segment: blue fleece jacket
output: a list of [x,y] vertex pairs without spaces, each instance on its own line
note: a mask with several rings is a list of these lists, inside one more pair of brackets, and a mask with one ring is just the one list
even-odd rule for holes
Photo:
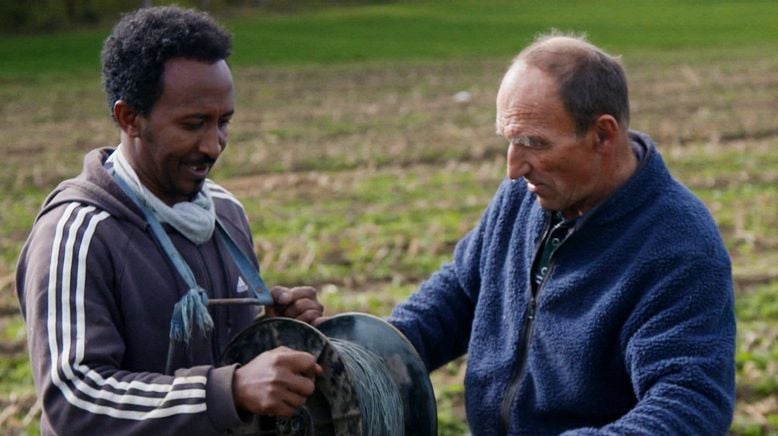
[[530,270],[550,214],[542,209],[523,181],[504,181],[477,226],[457,244],[452,262],[444,266],[391,314],[390,321],[412,341],[430,371],[467,352],[468,358],[465,386],[467,418],[472,434],[688,434],[709,435],[726,434],[733,414],[735,325],[730,261],[715,224],[702,202],[672,178],[649,136],[631,131],[631,138],[647,150],[637,169],[629,181],[585,217],[551,259],[546,279],[533,299]]

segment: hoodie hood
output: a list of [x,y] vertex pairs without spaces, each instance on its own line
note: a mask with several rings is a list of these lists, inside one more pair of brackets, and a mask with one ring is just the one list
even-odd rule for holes
[[36,220],[58,206],[64,203],[75,202],[92,205],[106,211],[116,219],[127,221],[141,228],[145,228],[146,224],[141,211],[121,189],[106,170],[103,165],[106,160],[114,150],[113,148],[101,148],[90,151],[85,157],[82,172],[77,177],[63,181],[51,192],[45,200]]

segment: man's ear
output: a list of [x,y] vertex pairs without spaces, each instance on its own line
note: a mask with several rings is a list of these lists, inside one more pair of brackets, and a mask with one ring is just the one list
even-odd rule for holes
[[612,148],[617,141],[619,133],[619,122],[611,115],[605,114],[597,117],[594,123],[593,127],[595,131],[597,142],[597,149],[606,150]]
[[113,110],[113,114],[122,131],[130,137],[136,137],[140,135],[139,123],[140,113],[134,108],[122,100],[118,100],[114,103]]

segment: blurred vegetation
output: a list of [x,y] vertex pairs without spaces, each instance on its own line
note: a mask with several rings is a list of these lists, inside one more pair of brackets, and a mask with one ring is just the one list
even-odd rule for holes
[[0,33],[10,34],[15,33],[33,33],[50,32],[79,27],[88,27],[113,22],[122,13],[144,6],[173,4],[205,10],[218,15],[228,15],[237,11],[248,8],[270,13],[289,13],[335,6],[383,3],[390,0],[178,0],[174,1],[168,0],[40,0],[12,1],[0,2]]
[[[759,0],[724,1],[674,0],[635,1],[599,0],[583,3],[573,0],[562,0],[553,2],[502,0],[394,1],[287,1],[301,11],[283,9],[284,1],[269,0],[264,7],[231,6],[219,10],[234,35],[234,54],[231,61],[235,66],[311,65],[439,59],[508,57],[515,53],[538,33],[552,28],[585,33],[604,48],[618,54],[628,52],[631,56],[653,52],[660,63],[693,50],[695,58],[716,57],[723,54],[763,56],[773,50],[778,37],[774,17],[778,16],[778,2]],[[49,74],[98,73],[100,47],[123,4],[136,5],[139,1],[105,0],[117,10],[107,14],[98,26],[63,25],[52,33],[6,36],[0,46],[0,76]],[[31,0],[27,2],[6,2],[4,7],[50,2],[52,9],[61,4],[52,0]],[[213,10],[219,2],[228,0],[209,0]],[[189,0],[181,4],[197,4],[199,0]],[[360,3],[336,7],[330,6],[342,3]],[[60,10],[51,16],[65,17]]]

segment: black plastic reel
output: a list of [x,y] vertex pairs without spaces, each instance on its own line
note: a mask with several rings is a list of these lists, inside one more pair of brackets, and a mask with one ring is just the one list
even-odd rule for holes
[[323,435],[347,436],[363,434],[363,427],[358,392],[343,362],[343,358],[327,338],[332,338],[349,341],[373,353],[383,361],[400,393],[403,404],[405,435],[437,435],[436,408],[434,394],[426,369],[418,354],[401,332],[383,320],[374,316],[360,313],[345,313],[330,318],[315,328],[305,323],[287,318],[261,318],[237,335],[230,343],[220,359],[219,365],[227,365],[235,363],[245,364],[261,353],[280,346],[284,346],[312,354],[323,369],[323,373],[317,377],[315,392],[291,417],[258,417],[251,423],[236,430],[233,434],[250,435],[266,434],[318,436]]

